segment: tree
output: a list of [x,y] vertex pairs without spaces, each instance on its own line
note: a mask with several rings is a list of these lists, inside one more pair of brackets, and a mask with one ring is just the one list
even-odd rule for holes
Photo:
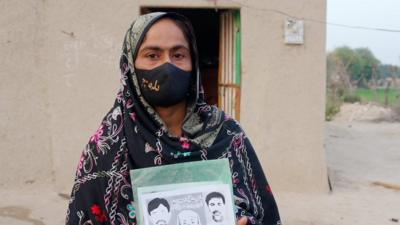
[[380,62],[373,54],[368,48],[357,48],[353,51],[358,55],[359,61],[360,73],[364,80],[364,82],[366,81],[367,82],[372,81],[375,86],[376,81],[379,77],[380,78],[377,73],[378,66],[380,65]]
[[[336,48],[333,52],[328,54],[328,60],[327,58],[328,66],[328,73],[333,71],[337,71],[343,68],[347,73],[351,81],[358,86],[366,86],[372,79],[374,83],[377,78],[377,72],[380,62],[373,54],[368,48],[360,48],[352,49],[346,46]],[[332,65],[333,61],[335,63]]]
[[378,74],[380,74],[381,78],[387,78],[396,77],[400,78],[400,68],[397,66],[388,64],[384,64],[379,66],[378,67]]

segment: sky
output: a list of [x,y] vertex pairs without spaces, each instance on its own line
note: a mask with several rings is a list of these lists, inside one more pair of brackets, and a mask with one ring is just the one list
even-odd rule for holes
[[[335,23],[356,26],[400,30],[400,0],[327,0],[327,21],[330,23]],[[400,65],[400,32],[395,33],[369,30],[361,30],[327,25],[327,50],[330,51],[337,47],[345,45],[353,48],[360,47],[368,47],[380,61],[384,64]]]

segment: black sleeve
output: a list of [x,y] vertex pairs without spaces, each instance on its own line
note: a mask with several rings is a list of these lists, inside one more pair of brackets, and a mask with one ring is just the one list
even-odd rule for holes
[[277,206],[270,187],[264,174],[263,170],[254,150],[249,140],[240,128],[233,132],[232,133],[234,136],[231,143],[229,157],[231,166],[235,203],[237,210],[236,214],[237,218],[244,216],[248,217],[248,224],[267,225],[281,225],[281,222]]

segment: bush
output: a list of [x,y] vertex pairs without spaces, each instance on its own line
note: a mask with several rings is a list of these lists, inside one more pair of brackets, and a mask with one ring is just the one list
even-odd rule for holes
[[325,119],[327,121],[331,121],[338,112],[340,112],[341,101],[336,97],[329,93],[326,96],[326,102]]
[[347,94],[343,96],[343,101],[347,103],[350,103],[361,102],[361,100],[360,96],[353,94]]

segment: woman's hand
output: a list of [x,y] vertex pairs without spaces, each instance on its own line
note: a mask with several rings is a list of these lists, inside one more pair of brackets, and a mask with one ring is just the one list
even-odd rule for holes
[[248,217],[245,216],[241,217],[238,221],[237,225],[246,225],[247,223],[247,218]]

